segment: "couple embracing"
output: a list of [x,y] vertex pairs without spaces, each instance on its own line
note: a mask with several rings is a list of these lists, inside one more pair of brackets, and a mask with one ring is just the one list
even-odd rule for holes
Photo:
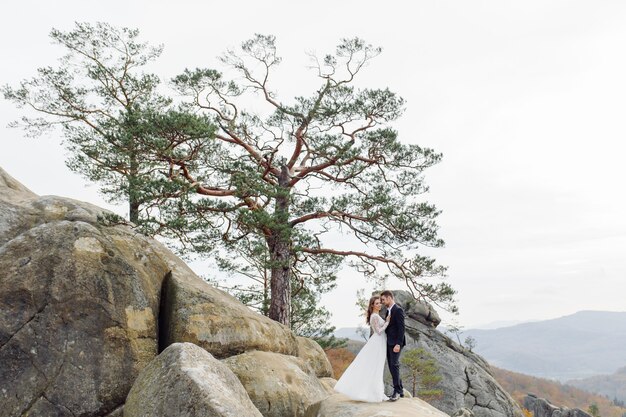
[[[336,384],[334,389],[354,400],[370,402],[395,401],[399,398],[404,396],[402,382],[400,378],[400,366],[399,362],[401,349],[406,345],[405,332],[404,313],[401,307],[395,304],[393,295],[391,291],[383,291],[380,296],[375,296],[370,299],[365,320],[373,330],[370,338]],[[386,358],[393,381],[394,391],[390,397],[385,396],[383,377],[385,360]],[[387,307],[387,314],[384,320],[380,315],[380,311],[383,304]]]

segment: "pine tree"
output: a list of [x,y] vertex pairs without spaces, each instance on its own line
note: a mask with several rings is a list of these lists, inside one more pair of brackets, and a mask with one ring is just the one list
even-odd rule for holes
[[423,348],[417,348],[408,350],[404,352],[401,361],[406,379],[411,383],[411,392],[413,396],[417,396],[426,400],[430,400],[438,398],[444,393],[441,389],[436,389],[437,384],[441,381],[442,377],[438,374],[438,366],[432,355]]
[[[187,70],[173,81],[179,92],[186,98],[188,109],[207,115],[219,129],[210,145],[213,151],[204,158],[182,151],[177,158],[160,155],[177,178],[184,178],[194,196],[184,197],[191,203],[184,208],[198,223],[197,236],[203,237],[207,229],[220,226],[219,241],[226,246],[247,240],[262,242],[267,249],[270,290],[269,317],[288,325],[291,319],[291,289],[294,271],[321,270],[323,265],[340,265],[344,259],[366,276],[393,275],[404,281],[416,297],[423,297],[455,310],[453,303],[454,289],[436,278],[444,278],[445,269],[416,251],[422,246],[440,247],[444,243],[437,235],[437,209],[418,197],[428,189],[423,180],[423,170],[439,162],[442,156],[429,149],[401,142],[391,124],[402,114],[404,100],[387,89],[357,89],[353,84],[361,69],[381,51],[359,39],[344,39],[333,53],[312,62],[320,87],[309,95],[283,102],[270,87],[274,69],[281,62],[273,36],[258,35],[243,43],[240,52],[228,51],[220,61],[240,75],[231,81],[215,69]],[[350,249],[337,245],[335,240],[327,238],[330,231],[350,235],[354,238]],[[171,147],[184,148],[186,143],[178,141]],[[246,110],[254,102],[255,111]]]

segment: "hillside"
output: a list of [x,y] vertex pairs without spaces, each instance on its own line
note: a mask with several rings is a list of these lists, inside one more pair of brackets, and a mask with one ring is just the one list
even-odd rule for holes
[[489,330],[468,330],[462,333],[462,339],[470,335],[476,339],[477,344],[474,350],[493,365],[530,375],[564,381],[577,378],[584,378],[600,374],[609,374],[626,364],[623,347],[626,346],[626,312],[581,311],[572,315],[550,320],[525,323],[513,326]]
[[333,374],[335,379],[339,380],[348,366],[350,365],[356,356],[356,354],[346,348],[332,348],[325,351],[333,370]]
[[610,375],[600,375],[578,380],[571,380],[567,382],[568,384],[590,392],[592,392],[607,396],[612,399],[615,398],[626,403],[626,367],[624,367]]
[[492,366],[491,369],[496,379],[505,390],[517,401],[522,405],[523,399],[529,392],[548,399],[552,403],[559,406],[565,406],[569,408],[579,408],[586,411],[591,403],[597,403],[602,417],[622,417],[626,412],[626,408],[618,407],[613,404],[613,401],[603,396],[594,394],[559,382],[531,376],[502,369]]

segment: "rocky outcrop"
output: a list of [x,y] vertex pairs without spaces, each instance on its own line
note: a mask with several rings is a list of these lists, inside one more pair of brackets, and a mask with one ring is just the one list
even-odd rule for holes
[[[264,350],[286,354],[308,372],[313,392],[303,394],[302,404],[320,400],[319,391],[328,392],[314,374],[329,375],[330,366],[312,344],[297,339],[289,329],[253,312],[232,297],[202,281],[184,263],[157,241],[142,236],[125,226],[105,226],[97,218],[103,210],[92,205],[65,198],[36,195],[0,169],[0,324],[0,381],[11,381],[0,385],[0,416],[98,416],[121,417],[126,397],[139,373],[163,350],[174,342],[193,342],[219,359],[253,350]],[[286,366],[291,366],[290,359],[285,359]]]
[[532,394],[528,394],[524,399],[524,408],[532,412],[534,417],[592,417],[591,415],[577,408],[573,409],[570,409],[566,407],[558,407],[552,404],[547,400],[536,396]]
[[[414,348],[423,348],[433,356],[437,362],[442,380],[436,388],[441,389],[443,394],[440,398],[430,401],[433,406],[451,415],[463,407],[469,410],[477,417],[516,417],[522,415],[522,410],[509,394],[505,392],[492,376],[488,363],[482,358],[459,345],[436,329],[441,320],[430,304],[415,301],[410,294],[404,291],[394,291],[395,301],[405,309],[407,344],[403,351]],[[405,388],[409,385],[404,381]]]
[[324,351],[318,343],[311,339],[303,337],[297,337],[298,349],[298,357],[306,361],[313,370],[317,376],[321,378],[333,376],[333,369]]
[[199,278],[185,266],[181,265],[164,281],[163,296],[166,301],[163,306],[163,342],[165,346],[177,342],[190,342],[202,347],[217,358],[224,358],[252,350],[270,351],[295,356],[298,352],[298,343],[293,333],[286,327],[266,317],[252,311],[233,297],[213,287]]
[[342,394],[335,394],[309,407],[306,413],[305,417],[372,417],[376,416],[393,417],[448,417],[448,415],[438,410],[422,400],[415,398],[404,398],[392,403],[388,402],[376,403],[367,403],[352,401]]
[[[0,169],[0,360],[0,416],[115,417],[149,415],[193,416],[222,415],[281,417],[396,415],[422,417],[444,415],[420,400],[406,398],[395,403],[374,404],[353,402],[334,394],[331,368],[321,348],[310,340],[296,337],[289,329],[255,313],[230,296],[202,281],[179,259],[155,240],[143,237],[126,226],[104,226],[98,219],[100,208],[66,198],[35,195]],[[465,406],[479,417],[513,417],[519,409],[490,376],[485,361],[452,342],[435,329],[440,320],[432,307],[417,303],[400,293],[397,298],[407,311],[407,332],[411,347],[423,346],[437,358],[445,381],[443,399],[434,406],[448,413]]]
[[105,231],[98,225],[97,214],[102,210],[91,205],[57,197],[37,197],[3,172],[0,176],[0,312],[0,381],[9,381],[0,392],[0,415],[105,415],[119,408],[139,372],[157,353],[157,319],[161,283],[169,268],[156,254],[153,243],[124,228],[111,228]]
[[262,417],[261,413],[253,405],[241,383],[229,368],[200,347],[189,343],[174,343],[167,348],[140,373],[129,394],[124,409],[124,417],[161,417],[184,416],[207,417]]
[[328,385],[321,383],[313,370],[303,359],[271,352],[254,351],[225,359],[224,363],[237,375],[257,409],[266,417],[302,417],[310,405],[327,397],[330,393]]
[[434,308],[428,302],[418,301],[408,292],[404,291],[394,291],[394,296],[395,302],[402,306],[407,318],[423,324],[428,327],[436,328],[441,322],[441,318]]

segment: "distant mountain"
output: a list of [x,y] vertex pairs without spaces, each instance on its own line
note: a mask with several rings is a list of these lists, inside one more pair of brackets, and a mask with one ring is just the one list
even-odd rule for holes
[[[531,321],[510,320],[498,320],[500,321],[495,321],[478,325],[471,327],[474,329],[496,329],[520,324]],[[537,320],[532,320],[533,322]]]
[[335,330],[334,335],[338,338],[347,338],[352,340],[361,341],[365,341],[363,337],[357,332],[358,328],[356,327],[350,327],[348,328],[342,328]]
[[487,361],[496,366],[514,371],[545,378],[563,380],[584,378],[595,375],[612,373],[617,369],[626,365],[626,312],[581,311],[572,315],[550,320],[525,323],[513,326],[489,330],[474,329],[464,331],[461,336],[461,341],[470,335],[477,341],[474,351],[483,356]]
[[619,369],[614,373],[610,375],[599,375],[583,379],[567,381],[567,384],[591,392],[607,396],[612,399],[617,399],[625,403],[626,403],[626,367],[624,367]]
[[560,407],[564,406],[572,409],[577,408],[587,411],[592,402],[598,405],[601,417],[622,417],[626,412],[626,408],[615,405],[612,401],[613,397],[608,398],[568,385],[555,381],[535,377],[501,369],[491,366],[492,373],[498,382],[518,403],[523,404],[523,400],[529,392],[544,398],[548,399],[551,403]]

